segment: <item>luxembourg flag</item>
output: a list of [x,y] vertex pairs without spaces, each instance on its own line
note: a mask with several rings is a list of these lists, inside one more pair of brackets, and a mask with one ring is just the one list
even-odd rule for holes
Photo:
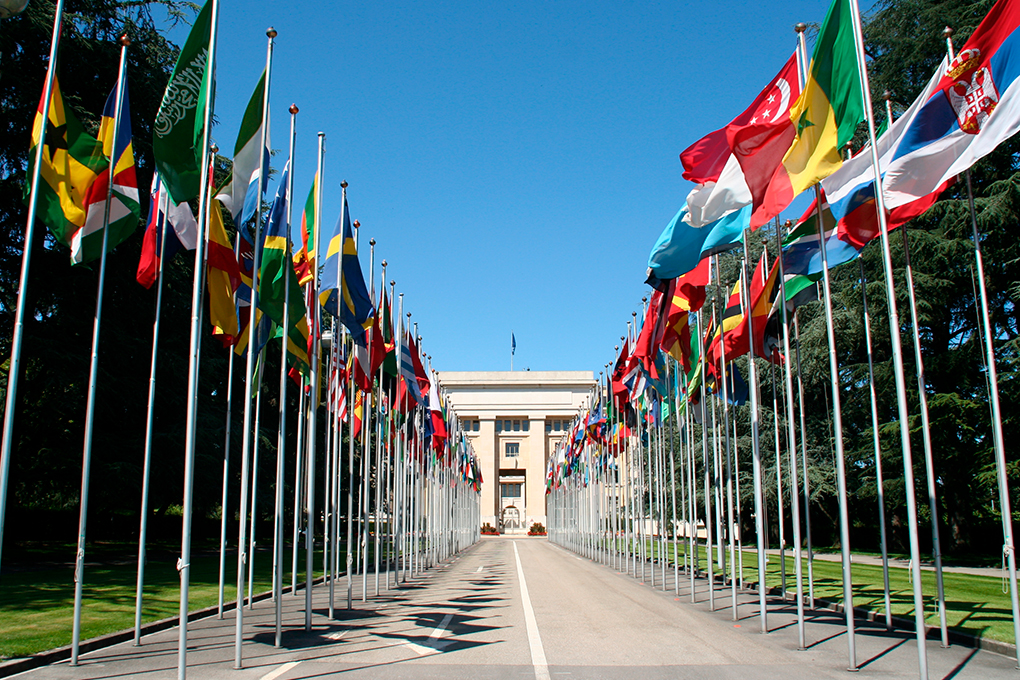
[[[852,158],[844,162],[836,172],[821,181],[826,203],[823,207],[831,211],[831,217],[836,225],[836,237],[841,243],[859,250],[880,234],[876,210],[874,172],[869,147],[865,146]],[[876,141],[881,168],[888,168],[907,132],[927,101],[934,95],[948,63],[947,57],[935,72],[924,90],[904,113]],[[890,231],[926,211],[946,186],[938,185],[934,190],[911,201],[887,209],[887,224]],[[829,253],[831,267],[840,262]],[[788,269],[788,273],[815,273],[793,269]],[[829,246],[830,251],[841,247],[840,242]]]
[[1020,3],[1016,0],[998,0],[953,61],[943,70],[935,91],[926,101],[906,131],[884,175],[884,188],[888,207],[892,209],[933,193],[945,182],[966,170],[1020,130]]
[[[160,174],[154,173],[150,194],[150,207],[148,221],[143,239],[142,250],[136,274],[137,281],[146,288],[151,288],[157,278],[161,261],[170,259],[180,250],[194,250],[197,240],[197,223],[187,203],[179,205],[174,203],[161,179]],[[166,234],[164,243],[163,230],[170,227]],[[162,211],[166,200],[166,212]]]

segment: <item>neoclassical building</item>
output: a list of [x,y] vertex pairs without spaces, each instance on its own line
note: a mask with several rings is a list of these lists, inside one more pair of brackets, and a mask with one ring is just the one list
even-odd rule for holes
[[439,372],[439,381],[470,439],[482,467],[481,520],[510,533],[526,532],[533,522],[546,523],[545,471],[548,459],[582,407],[588,404],[595,382],[593,372],[585,371],[447,372]]

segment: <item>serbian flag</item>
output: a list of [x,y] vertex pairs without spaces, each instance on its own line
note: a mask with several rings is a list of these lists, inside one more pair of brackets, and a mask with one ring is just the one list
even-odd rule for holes
[[137,282],[149,289],[156,281],[162,260],[168,260],[181,250],[193,250],[197,241],[197,223],[187,203],[179,205],[174,203],[157,172],[153,177],[150,193],[150,206],[147,225],[143,239],[141,255],[136,274]]
[[966,170],[1020,130],[1020,2],[999,0],[978,27],[953,61],[941,73],[937,84],[905,132],[884,175],[884,187],[888,209],[893,209],[931,194],[947,181]]
[[706,136],[680,154],[684,169],[683,178],[699,184],[687,197],[688,214],[685,219],[692,227],[703,227],[746,205],[753,205],[751,224],[754,228],[769,220],[760,216],[766,190],[773,175],[796,137],[796,128],[789,115],[791,105],[801,95],[796,54],[795,52],[748,108],[727,126]]

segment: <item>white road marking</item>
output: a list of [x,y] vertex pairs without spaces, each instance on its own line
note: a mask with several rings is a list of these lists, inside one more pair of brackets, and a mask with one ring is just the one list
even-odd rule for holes
[[485,566],[479,566],[476,571],[475,573],[479,573],[483,571],[484,567]]
[[421,644],[409,642],[404,645],[416,653],[421,656],[436,654],[441,653],[449,643],[441,640],[441,639],[453,617],[453,614],[446,614],[438,626],[430,633],[428,644]]
[[326,636],[326,638],[332,640],[336,641],[341,639],[346,633],[350,631],[350,628],[332,633]]
[[274,680],[279,677],[298,666],[300,662],[286,662],[276,669],[261,677],[261,680]]
[[513,545],[521,593],[528,638],[536,680],[551,680],[546,658],[542,644],[534,611],[530,598],[517,546],[516,539]]

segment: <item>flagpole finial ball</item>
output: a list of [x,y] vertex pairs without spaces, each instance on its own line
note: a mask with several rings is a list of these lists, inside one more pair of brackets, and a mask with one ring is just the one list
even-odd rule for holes
[[357,230],[358,227],[359,229],[361,225],[359,220],[354,220],[353,225]]
[[0,0],[0,19],[6,19],[21,13],[25,10],[28,4],[28,0]]
[[411,312],[407,312],[406,315],[408,318],[409,320],[412,314]]
[[[381,266],[385,268],[387,265],[387,261],[382,259]],[[374,238],[373,241],[374,243]]]
[[291,104],[289,108],[289,112],[293,115],[296,115],[299,111],[299,109],[296,104]]
[[892,95],[891,91],[887,90],[886,89],[883,93],[883,98],[886,102],[887,101],[891,100]]
[[266,31],[266,35],[271,39],[275,39],[276,36],[277,38],[278,32],[273,27],[269,27]]
[[615,345],[614,348],[615,350],[619,350],[619,345]]
[[792,220],[789,220],[789,219],[785,221],[784,226],[785,228],[789,229],[792,225]]
[[374,238],[371,238],[369,244],[374,247],[376,244],[376,242]]
[[954,34],[954,29],[948,26],[946,26],[943,31],[943,33],[944,37],[949,38]]
[[126,47],[131,46],[131,41],[127,34],[125,33],[120,36],[118,41],[121,46]]
[[642,302],[645,303],[647,302],[647,297],[645,296],[642,297]]
[[804,22],[798,22],[794,27],[795,32],[799,33],[803,33],[806,30],[807,26]]
[[346,180],[343,180],[340,185],[341,185],[342,188],[345,189],[349,186]]
[[390,283],[391,287],[395,286],[395,280],[392,280],[391,278]]
[[215,155],[219,150],[219,148],[217,144],[213,143],[210,148],[211,152]]

